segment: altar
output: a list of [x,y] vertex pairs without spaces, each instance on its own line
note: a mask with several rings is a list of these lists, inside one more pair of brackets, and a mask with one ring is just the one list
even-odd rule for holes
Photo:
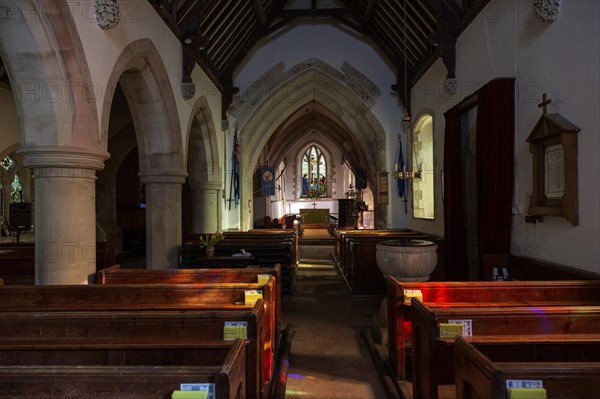
[[325,209],[319,208],[320,209],[315,209],[301,208],[300,211],[301,221],[303,226],[324,227],[329,227],[329,209]]

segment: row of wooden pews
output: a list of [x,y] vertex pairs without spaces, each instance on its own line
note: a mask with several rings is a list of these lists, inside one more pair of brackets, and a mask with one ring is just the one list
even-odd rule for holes
[[[457,337],[455,344],[454,354],[455,362],[455,386],[457,398],[479,398],[504,399],[509,397],[509,386],[529,385],[529,389],[538,389],[538,380],[542,382],[548,398],[587,398],[598,392],[600,388],[600,361],[543,361],[539,359],[534,359],[515,361],[492,361],[493,356],[487,356],[462,337]],[[526,381],[530,383],[521,383]]]
[[443,239],[409,229],[387,230],[372,230],[338,229],[334,232],[335,240],[335,257],[338,268],[352,294],[357,295],[385,294],[385,278],[377,265],[376,258],[376,243],[386,240],[407,239],[417,239],[432,240],[437,244],[438,256],[438,264],[432,278],[436,279],[436,276],[443,277],[444,271]]
[[[403,282],[388,276],[387,289],[389,363],[398,380],[403,397],[432,398],[444,397],[444,387],[456,385],[457,398],[493,398],[506,396],[484,394],[478,384],[489,385],[485,380],[478,381],[469,370],[462,367],[474,368],[471,360],[487,371],[477,374],[482,377],[491,370],[482,366],[482,359],[487,358],[489,362],[532,362],[529,368],[536,369],[538,362],[564,362],[573,374],[577,368],[574,362],[600,362],[600,280],[572,281],[437,282]],[[463,323],[465,339],[479,354],[479,363],[470,355],[469,362],[455,359],[456,332],[450,324]],[[592,378],[584,377],[592,384],[600,384],[600,374]],[[546,387],[554,393],[552,383]],[[469,396],[471,392],[478,392],[478,396]]]
[[[33,375],[39,376],[40,392],[46,392],[46,397],[68,397],[67,392],[91,392],[77,397],[122,398],[113,391],[121,389],[133,398],[152,397],[165,398],[182,383],[213,382],[220,398],[237,397],[264,398],[272,381],[274,359],[278,343],[280,313],[280,269],[158,270],[128,270],[115,266],[98,273],[98,285],[78,286],[0,286],[0,364],[3,383],[0,387],[0,397],[21,397],[16,392],[27,387],[21,382]],[[132,388],[145,379],[144,373],[157,376],[154,394],[147,395],[148,387]],[[246,291],[262,291],[262,298],[247,304],[245,300]],[[233,345],[237,336],[243,336],[243,356]],[[121,375],[105,393],[101,387],[114,375]],[[44,388],[44,382],[70,380],[68,384],[53,383]],[[72,372],[77,364],[80,372]],[[176,370],[181,370],[180,379]]]
[[205,342],[196,344],[180,344],[176,343],[147,345],[134,343],[74,343],[58,344],[54,342],[43,344],[17,346],[1,345],[0,350],[0,392],[3,398],[91,398],[104,399],[127,398],[170,398],[172,393],[182,382],[214,384],[215,398],[237,399],[246,397],[246,377],[245,372],[246,356],[245,341],[239,338],[232,341]]
[[[14,285],[12,284],[26,285],[35,283],[35,246],[33,242],[23,242],[21,243],[4,243],[0,244],[0,276],[7,284]],[[96,242],[96,255],[97,271],[114,263],[114,260],[109,263],[109,256],[106,252],[106,242]],[[67,247],[61,248],[51,248],[51,250],[63,251],[67,251]]]
[[[215,245],[215,256],[230,257],[235,254],[239,254],[242,249],[252,255],[251,267],[274,267],[277,263],[281,269],[281,285],[283,293],[292,293],[299,259],[298,234],[294,229],[255,229],[248,231],[228,231],[224,233],[224,239]],[[180,269],[192,269],[201,268],[205,259],[206,249],[200,246],[198,234],[185,236],[180,251]],[[240,262],[240,267],[248,267],[247,262]],[[234,263],[236,259],[231,259],[227,263]]]

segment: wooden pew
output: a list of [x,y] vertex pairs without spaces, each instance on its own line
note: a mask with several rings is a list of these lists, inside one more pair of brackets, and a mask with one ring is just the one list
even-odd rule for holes
[[587,398],[594,392],[600,392],[600,362],[543,362],[537,361],[523,362],[495,362],[491,360],[462,337],[458,337],[455,342],[454,351],[455,366],[456,398],[461,399],[473,398],[490,399],[508,399],[507,380],[528,380],[541,381],[548,397],[554,399]]
[[[252,265],[262,267],[273,267],[278,263],[281,268],[282,293],[292,293],[298,262],[298,238],[294,232],[285,230],[274,231],[266,230],[262,233],[259,229],[248,232],[225,232],[225,239],[215,246],[215,256],[231,256],[243,249],[252,254],[254,258]],[[197,268],[202,266],[198,258],[205,255],[206,250],[198,244],[199,240],[198,235],[185,236],[180,251],[180,268]]]
[[495,306],[500,302],[508,306],[569,305],[600,305],[600,280],[562,281],[492,281],[470,282],[407,282],[399,280],[389,275],[386,281],[387,315],[388,327],[389,362],[398,379],[403,380],[411,379],[407,372],[409,363],[407,355],[410,347],[411,329],[410,301],[406,302],[405,291],[417,290],[422,292],[423,302],[428,305],[445,305],[455,307],[467,307],[476,304],[480,306]]
[[[33,242],[27,242],[23,243],[0,243],[0,277],[4,279],[4,283],[8,285],[27,285],[35,283],[35,247]],[[107,263],[106,246],[106,242],[96,242],[96,262],[98,270],[108,266],[113,263]],[[64,251],[68,250],[65,246]]]
[[335,235],[336,239],[336,260],[340,271],[345,280],[348,287],[352,294],[359,295],[385,294],[385,278],[378,266],[376,260],[376,246],[378,242],[403,238],[425,239],[434,241],[438,246],[438,265],[433,273],[442,273],[443,266],[443,241],[436,237],[423,233],[406,229],[399,230],[337,230]]
[[0,276],[5,280],[5,284],[33,284],[35,280],[35,260],[34,243],[28,243],[15,244],[11,243],[4,243],[0,245]]
[[100,310],[211,310],[226,309],[235,304],[243,304],[245,290],[258,289],[263,290],[264,307],[263,328],[264,334],[261,359],[264,378],[267,384],[272,374],[274,354],[276,342],[274,319],[277,300],[274,287],[275,282],[272,277],[266,284],[234,283],[179,285],[83,285],[61,286],[0,286],[0,312],[17,311],[43,311]]
[[600,361],[600,306],[552,306],[510,307],[499,302],[496,307],[431,307],[424,304],[420,300],[413,298],[411,303],[412,323],[412,361],[414,398],[438,399],[438,385],[454,384],[454,359],[453,354],[454,338],[439,338],[440,323],[447,323],[451,320],[472,320],[472,336],[468,340],[479,349],[484,347],[494,355],[516,360],[531,351],[528,355],[541,360],[552,361],[556,358],[561,359],[570,356],[570,352],[587,354],[589,361]]
[[[122,269],[118,264],[99,271],[96,278],[97,282],[102,285],[126,284],[145,285],[151,284],[168,285],[174,284],[181,285],[193,284],[193,286],[202,289],[210,285],[211,298],[221,302],[227,298],[230,303],[244,301],[243,290],[262,290],[265,303],[266,319],[269,323],[266,337],[265,360],[265,376],[271,376],[273,371],[273,362],[279,341],[281,329],[281,286],[278,279],[280,275],[280,269],[278,264],[274,269],[263,268],[257,269],[155,269],[151,270],[141,269]],[[272,276],[269,282],[265,284],[259,284],[257,281],[259,273]],[[215,289],[227,289],[232,287],[234,291],[221,296]],[[203,295],[208,291],[203,290]],[[189,298],[194,302],[194,298]]]
[[64,398],[69,397],[92,398],[120,398],[126,392],[129,398],[169,398],[172,392],[179,389],[181,383],[198,383],[213,384],[216,398],[236,399],[246,397],[246,352],[244,340],[239,338],[233,341],[219,341],[194,344],[105,344],[47,345],[7,347],[0,342],[0,397],[7,398],[19,397]]
[[274,277],[274,294],[275,303],[273,317],[273,323],[275,330],[275,345],[279,340],[281,329],[281,266],[277,264],[272,268],[223,269],[124,269],[119,264],[100,270],[96,275],[96,282],[103,285],[114,284],[192,284],[201,283],[205,284],[220,283],[256,283],[259,275],[270,275]]
[[265,238],[279,238],[292,243],[292,252],[291,256],[292,262],[297,265],[299,261],[299,241],[298,232],[293,229],[255,229],[247,231],[227,231],[224,233],[225,239],[232,239],[249,238],[261,240]]
[[[48,295],[33,295],[29,305],[13,306],[12,310],[1,301],[5,308],[0,311],[0,331],[4,345],[13,345],[100,343],[139,343],[152,344],[195,343],[208,340],[224,340],[224,322],[245,322],[247,326],[247,393],[249,398],[258,398],[270,382],[264,370],[272,367],[269,359],[263,359],[268,347],[266,341],[265,305],[263,300],[258,300],[253,307],[242,305],[214,303],[210,304],[194,303],[189,295],[178,295],[189,286],[171,286],[172,290],[166,290],[170,303],[162,303],[157,300],[149,306],[145,306],[152,296],[151,291],[160,291],[158,286],[133,285],[129,286],[114,285],[110,286],[68,286],[63,292],[72,291],[71,302],[62,302],[67,295]],[[84,290],[75,290],[84,287],[92,288],[87,293],[104,291],[113,293],[117,296],[111,304],[109,300],[103,303],[103,295],[87,295]],[[31,303],[37,303],[47,311],[33,310]],[[43,291],[56,286],[38,286]],[[89,310],[74,310],[86,306]],[[7,289],[5,298],[11,298]],[[24,300],[28,296],[24,294],[19,296]],[[18,290],[10,290],[15,294],[19,294]],[[177,307],[179,299],[183,303]]]

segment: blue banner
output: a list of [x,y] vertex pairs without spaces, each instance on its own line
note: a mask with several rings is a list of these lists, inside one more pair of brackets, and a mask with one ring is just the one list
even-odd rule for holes
[[260,183],[261,181],[260,190],[260,196],[268,196],[275,195],[275,173],[274,168],[270,167],[263,167],[259,169],[260,175]]

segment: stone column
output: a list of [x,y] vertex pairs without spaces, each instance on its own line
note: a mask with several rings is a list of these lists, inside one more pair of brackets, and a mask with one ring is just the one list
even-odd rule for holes
[[49,146],[26,148],[18,152],[24,157],[24,165],[33,169],[33,178],[35,182],[35,283],[40,285],[73,284],[88,284],[96,273],[96,225],[95,192],[96,171],[101,170],[110,154],[72,147],[59,147]]
[[140,172],[141,182],[145,184],[146,200],[147,205],[146,212],[146,269],[166,269],[178,267],[178,253],[182,240],[182,185],[185,180],[185,174],[174,172]]
[[193,232],[203,234],[212,233],[222,228],[221,224],[222,182],[192,182],[190,185],[192,201],[193,228]]

